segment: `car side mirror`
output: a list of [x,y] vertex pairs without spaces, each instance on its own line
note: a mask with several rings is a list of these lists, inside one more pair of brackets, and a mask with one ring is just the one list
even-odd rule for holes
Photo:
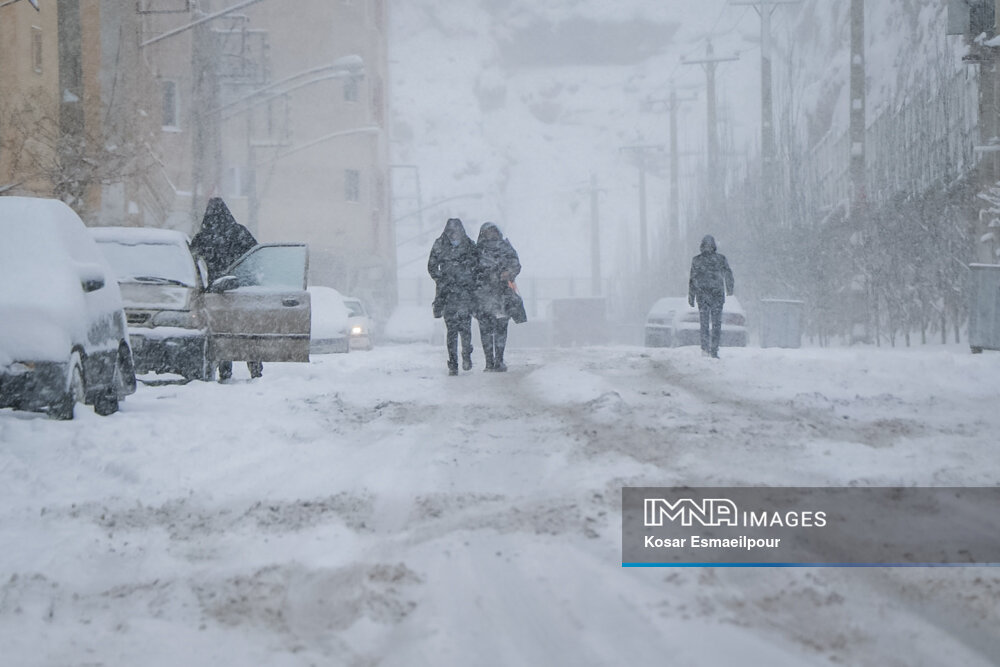
[[103,269],[99,265],[93,264],[79,264],[78,269],[81,283],[81,287],[85,293],[93,292],[102,289],[105,285],[105,277]]
[[232,290],[239,287],[239,281],[235,276],[227,275],[215,280],[211,285],[209,291],[215,293],[220,293]]

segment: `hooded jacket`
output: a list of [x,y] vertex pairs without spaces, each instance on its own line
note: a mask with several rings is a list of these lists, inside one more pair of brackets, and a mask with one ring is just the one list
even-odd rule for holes
[[237,259],[258,244],[249,229],[238,223],[222,199],[214,196],[208,202],[200,230],[191,241],[191,249],[193,253],[203,258],[208,266],[209,281],[213,281],[222,275]]
[[442,233],[434,242],[428,260],[428,272],[437,285],[437,294],[435,300],[435,312],[439,307],[446,316],[453,314],[471,314],[475,304],[474,292],[476,287],[476,247],[467,234],[460,219],[451,217],[447,222]]
[[689,283],[689,303],[698,302],[699,306],[711,304],[724,304],[726,295],[732,295],[734,288],[734,277],[726,257],[716,251],[717,246],[714,239],[711,235],[707,235],[701,240],[700,253],[692,259]]
[[502,317],[509,316],[505,309],[505,295],[510,289],[507,281],[513,281],[520,272],[521,267],[517,253],[508,240],[503,237],[498,227],[493,222],[486,222],[481,227],[476,245],[477,261],[476,283],[477,309],[478,314]]

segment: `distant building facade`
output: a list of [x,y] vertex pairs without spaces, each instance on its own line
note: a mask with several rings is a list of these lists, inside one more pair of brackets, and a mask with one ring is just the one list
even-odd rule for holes
[[233,3],[201,0],[195,12],[187,0],[145,0],[143,50],[158,80],[163,122],[161,141],[164,169],[181,196],[167,226],[194,233],[209,196],[222,196],[239,221],[249,227],[260,241],[296,241],[310,244],[310,281],[364,298],[384,317],[396,301],[395,240],[388,209],[387,94],[387,21],[385,0],[301,0],[293,4],[264,0],[199,24],[200,19],[221,12]]
[[81,0],[77,2],[42,2],[38,12],[27,2],[19,2],[0,9],[0,193],[60,198],[70,204],[88,224],[156,225],[161,220],[174,195],[159,166],[155,130],[155,110],[146,108],[154,80],[139,53],[139,21],[134,5],[113,0]]

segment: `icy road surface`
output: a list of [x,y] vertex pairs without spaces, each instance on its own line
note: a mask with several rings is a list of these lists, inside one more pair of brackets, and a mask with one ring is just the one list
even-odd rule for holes
[[243,364],[231,385],[142,386],[117,415],[104,419],[81,407],[74,423],[57,423],[35,415],[0,410],[0,664],[21,666],[418,665],[1000,665],[1000,570],[987,568],[885,569],[621,569],[620,490],[623,485],[996,485],[1000,476],[1000,354],[971,355],[966,348],[789,350],[723,349],[722,361],[704,360],[696,349],[600,348],[508,351],[509,374],[484,374],[478,349],[475,371],[447,378],[443,349],[417,344],[318,358],[311,364],[267,364],[264,377],[250,383]]

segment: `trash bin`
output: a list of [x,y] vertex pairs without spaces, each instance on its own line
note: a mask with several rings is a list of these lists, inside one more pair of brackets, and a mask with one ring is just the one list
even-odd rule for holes
[[804,302],[799,300],[773,299],[761,299],[761,326],[760,341],[761,347],[797,348],[801,347],[801,333]]
[[982,264],[970,264],[970,304],[969,327],[969,344],[973,353],[981,353],[984,349],[1000,350],[1000,265]]

